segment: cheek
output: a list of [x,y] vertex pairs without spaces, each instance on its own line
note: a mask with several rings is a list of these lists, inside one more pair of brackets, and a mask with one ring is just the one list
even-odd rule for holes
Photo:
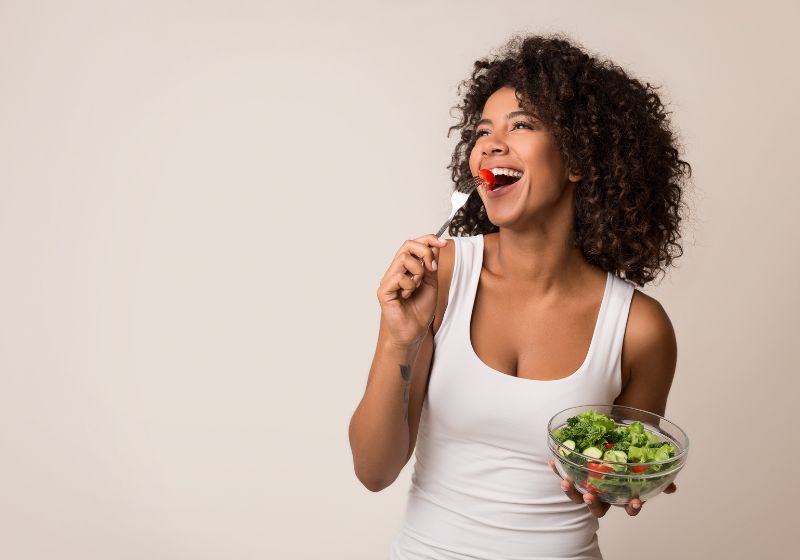
[[474,149],[470,155],[469,162],[469,166],[471,171],[473,175],[476,175],[478,171],[478,167],[480,158],[478,153]]

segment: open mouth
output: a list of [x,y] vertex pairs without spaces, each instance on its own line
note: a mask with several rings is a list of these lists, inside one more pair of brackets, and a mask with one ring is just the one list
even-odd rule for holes
[[522,172],[514,169],[504,168],[495,168],[490,170],[495,177],[494,186],[490,190],[495,191],[504,187],[514,184],[523,176]]
[[498,175],[495,179],[495,183],[492,190],[497,190],[504,187],[512,184],[518,181],[520,177],[514,177],[503,175]]

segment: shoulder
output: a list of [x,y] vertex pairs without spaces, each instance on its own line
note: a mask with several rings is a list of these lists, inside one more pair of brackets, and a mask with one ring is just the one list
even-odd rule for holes
[[446,245],[439,250],[439,255],[437,261],[438,267],[437,281],[438,279],[440,287],[442,287],[442,282],[448,283],[453,270],[455,257],[455,241],[453,238],[449,238],[444,241],[446,241]]
[[677,360],[677,344],[673,325],[664,308],[657,300],[634,288],[624,337],[622,355],[623,389],[616,403],[651,411],[663,415],[669,390],[674,376]]
[[654,298],[634,288],[628,318],[628,322],[625,335],[625,343],[630,345],[629,350],[637,351],[637,354],[645,351],[652,350],[654,346],[670,345],[675,339],[675,334],[670,318],[661,304]]

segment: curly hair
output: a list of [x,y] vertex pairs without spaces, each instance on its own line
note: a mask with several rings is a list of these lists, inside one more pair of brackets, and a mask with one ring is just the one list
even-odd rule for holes
[[[687,207],[682,201],[683,185],[691,173],[691,166],[679,157],[679,147],[662,102],[649,82],[644,85],[615,64],[590,55],[563,34],[514,36],[495,54],[475,62],[471,77],[459,83],[458,93],[461,103],[451,109],[460,111],[460,122],[449,128],[447,136],[460,129],[460,140],[455,147],[449,168],[455,185],[470,179],[469,156],[476,142],[476,126],[488,96],[504,86],[513,87],[521,107],[537,114],[553,134],[563,159],[570,171],[582,176],[574,191],[574,211],[573,244],[579,248],[587,261],[628,280],[640,287],[652,281],[683,253],[679,225]],[[476,192],[453,218],[448,232],[453,236],[476,235],[496,232],[500,229],[489,221],[484,204]]]

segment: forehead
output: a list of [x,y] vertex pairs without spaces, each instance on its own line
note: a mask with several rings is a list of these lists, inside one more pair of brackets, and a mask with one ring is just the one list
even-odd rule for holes
[[522,108],[519,104],[515,94],[516,90],[510,86],[506,86],[497,90],[489,96],[483,107],[483,114],[509,112],[509,111]]

